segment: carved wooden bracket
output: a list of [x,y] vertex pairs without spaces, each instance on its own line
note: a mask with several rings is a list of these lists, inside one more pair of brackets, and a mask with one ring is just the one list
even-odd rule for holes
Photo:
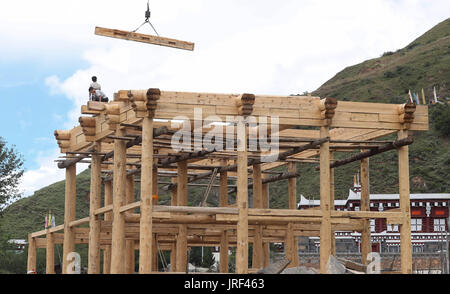
[[161,96],[161,91],[155,88],[151,88],[146,91],[128,91],[128,96],[130,100],[131,105],[136,113],[136,117],[141,118],[145,117],[149,117],[153,118],[155,116],[155,112],[157,108],[157,103]]
[[335,114],[335,109],[337,108],[338,102],[336,98],[327,98],[320,100],[319,108],[321,112],[321,115],[322,119],[327,120],[327,125],[329,125]]
[[243,94],[236,98],[236,106],[238,107],[238,111],[239,115],[246,116],[248,116],[252,114],[255,101],[255,95],[253,94],[249,94],[245,93],[247,94]]
[[86,141],[91,142],[95,141],[96,129],[96,118],[94,117],[80,117],[79,120],[79,122],[86,139]]

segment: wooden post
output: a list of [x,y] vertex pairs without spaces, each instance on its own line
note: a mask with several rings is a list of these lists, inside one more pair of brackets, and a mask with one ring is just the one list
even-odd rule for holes
[[158,241],[157,234],[153,234],[152,255],[152,271],[154,272],[158,272]]
[[54,235],[48,230],[47,229],[46,240],[46,274],[55,274],[54,267],[55,267],[54,256]]
[[[179,230],[177,239],[176,244],[176,272],[186,272],[187,260],[187,249],[188,251],[187,242],[187,225],[179,225]],[[188,165],[187,161],[183,161],[178,163],[177,192],[177,206],[188,206]]]
[[[133,240],[126,240],[125,243],[125,270],[126,274],[134,274],[135,270],[135,241]],[[134,203],[135,199],[134,190],[135,183],[134,182],[134,176],[130,175],[128,177],[127,175],[126,186],[126,204],[129,204]]]
[[68,225],[75,220],[76,214],[76,166],[75,164],[66,168],[65,198],[64,230],[63,258],[63,264],[62,273],[67,274],[67,268],[71,261],[67,259],[69,254],[75,251],[75,234],[73,229]]
[[[220,173],[220,190],[219,188],[220,207],[227,207],[228,205],[228,173],[225,171]],[[221,163],[222,166],[226,166],[228,165],[228,161],[226,160],[222,160]]]
[[[331,210],[334,211],[335,209],[335,185],[334,168],[330,168],[330,202]],[[335,232],[332,228],[331,235],[331,254],[336,257],[336,245]],[[333,152],[330,152],[330,162],[334,159],[334,155]]]
[[[113,211],[112,234],[112,247],[111,274],[125,274],[125,220],[124,215],[120,212],[120,208],[125,205],[126,201],[126,142],[119,139],[114,139],[114,155],[113,198]],[[123,131],[117,128],[116,133],[116,137],[123,137]]]
[[[292,232],[287,234],[290,238],[287,238],[286,242],[290,242],[289,247],[291,251],[290,253],[291,264],[290,262],[289,268],[293,267],[297,267],[299,265],[298,248],[298,238],[293,235],[293,233],[292,224],[288,224],[288,231],[291,230]],[[288,181],[289,206],[289,209],[297,210],[296,184],[296,178],[290,178]],[[297,173],[297,168],[296,163],[292,162],[288,162],[288,172],[293,173]]]
[[[409,163],[409,146],[403,146],[398,149],[399,173],[399,181],[400,203],[400,209],[403,214],[403,222],[400,226],[401,256],[401,270],[403,274],[412,274],[412,254],[411,231],[410,192]],[[404,139],[408,137],[408,130],[400,130],[398,136],[399,139]]]
[[[361,211],[370,211],[370,191],[369,168],[369,158],[361,160]],[[361,250],[362,264],[368,265],[367,257],[371,251],[371,238],[370,219],[363,219],[363,229],[361,233]]]
[[[288,184],[289,204],[289,209],[297,209],[297,205],[296,188],[296,178],[291,178],[288,180]],[[288,172],[291,173],[296,173],[297,171],[296,163],[294,162],[289,162],[288,165]]]
[[[111,245],[105,245],[103,260],[103,273],[106,274],[110,274],[111,272]],[[104,205],[107,206],[112,204],[113,203],[112,190],[112,181],[106,181],[104,187],[105,191],[104,192],[105,196],[104,197]],[[109,212],[105,214],[104,219],[106,221],[112,221],[112,214],[113,213]]]
[[180,206],[187,206],[188,202],[188,167],[187,169],[188,164],[187,161],[183,161],[178,163],[178,167],[177,172],[178,170],[177,184],[178,182],[177,189],[177,205]]
[[[178,206],[178,190],[176,185],[171,191],[171,206]],[[175,177],[171,179],[173,185],[177,183],[177,178]]]
[[177,268],[176,257],[177,255],[176,250],[177,248],[176,243],[173,243],[171,247],[170,260],[171,267],[170,270],[172,272],[176,272]]
[[[253,167],[253,208],[263,208],[263,192],[262,181],[261,164],[254,164]],[[261,269],[263,266],[263,255],[262,232],[262,226],[257,226],[255,230],[255,235],[253,245],[253,253],[252,260],[253,262],[252,267],[254,268]]]
[[152,187],[153,205],[158,205],[158,200],[159,198],[158,193],[159,195],[158,186],[158,169],[157,165],[158,163],[158,159],[154,159],[154,163],[152,179],[153,182]]
[[298,256],[298,246],[294,246],[296,242],[295,242],[297,238],[295,238],[293,228],[293,224],[289,223],[287,226],[285,244],[285,254],[287,259],[291,261],[291,262],[288,266],[288,268],[297,267],[299,263]]
[[142,156],[141,179],[141,205],[140,234],[139,257],[139,274],[148,274],[152,272],[152,261],[153,249],[152,251],[153,241],[152,221],[153,213],[153,153],[154,155],[153,146],[153,118],[147,116],[143,118],[142,131]]
[[[100,274],[100,236],[101,224],[98,214],[97,216],[94,214],[95,210],[99,209],[101,204],[101,156],[93,154],[91,161],[90,203],[90,211],[89,234],[89,246],[88,269],[88,274]],[[95,152],[101,152],[101,143],[95,143]]]
[[[322,220],[320,232],[320,271],[322,274],[326,274],[326,266],[329,260],[331,253],[331,236],[332,232],[331,227],[331,214],[330,191],[330,153],[329,149],[330,145],[329,141],[322,144],[320,148],[320,199],[322,215]],[[329,137],[329,126],[323,126],[320,130],[320,137],[322,138]]]
[[176,272],[186,272],[187,260],[187,226],[185,225],[179,225],[178,228],[179,230],[177,239],[176,244]]
[[253,260],[252,268],[257,269],[262,269],[264,266],[263,242],[262,238],[263,236],[262,227],[263,226],[259,225],[255,227],[255,231],[253,247],[253,253],[252,262]]
[[223,229],[221,237],[220,252],[220,273],[229,273],[229,264],[228,266],[229,261],[228,254],[229,248],[228,231]]
[[[228,231],[223,229],[221,236],[220,251],[220,273],[229,273],[229,260],[228,256],[229,248],[229,244]],[[220,173],[220,180],[219,197],[220,207],[228,207],[228,174],[226,171]],[[228,160],[222,160],[221,163],[222,166],[228,166]]]
[[[262,202],[263,208],[269,208],[269,185],[271,185],[267,183],[262,185]],[[270,243],[266,242],[263,242],[263,266],[265,267],[269,266],[270,260]],[[264,173],[262,176],[263,179],[268,177]]]
[[28,248],[27,267],[27,272],[36,272],[36,240],[30,236],[32,235],[30,233],[28,236]]
[[247,140],[246,125],[243,117],[239,117],[237,125],[238,150],[237,153],[237,199],[238,210],[237,239],[236,268],[236,274],[248,274],[248,177],[247,164],[248,160],[247,149]]

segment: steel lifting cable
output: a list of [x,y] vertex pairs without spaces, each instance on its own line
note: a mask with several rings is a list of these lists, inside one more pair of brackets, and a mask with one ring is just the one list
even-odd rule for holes
[[128,32],[128,37],[131,33],[135,33],[147,23],[149,24],[158,37],[159,42],[160,40],[160,36],[159,34],[151,22],[150,23],[151,12],[149,8],[149,0],[147,3],[147,9],[145,13],[145,21],[137,28],[133,31],[129,33]]

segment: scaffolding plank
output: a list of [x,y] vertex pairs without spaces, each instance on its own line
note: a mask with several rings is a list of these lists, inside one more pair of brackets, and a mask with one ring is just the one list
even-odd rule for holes
[[95,33],[96,35],[127,40],[157,45],[175,48],[184,50],[193,51],[194,49],[194,43],[168,38],[149,35],[144,34],[113,29],[104,28],[100,27],[95,27]]

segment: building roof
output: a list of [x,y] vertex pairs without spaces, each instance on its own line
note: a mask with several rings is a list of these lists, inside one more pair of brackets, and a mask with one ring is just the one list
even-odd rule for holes
[[[410,194],[410,199],[418,201],[421,200],[425,201],[440,200],[450,200],[450,193],[423,193],[421,194]],[[335,200],[335,206],[346,206],[348,201],[359,201],[361,198],[361,192],[357,189],[357,193],[350,188],[349,193],[347,200]],[[370,194],[370,200],[399,200],[399,194]],[[304,206],[320,206],[320,200],[310,200],[306,199],[302,194],[300,200],[297,207]],[[359,188],[361,187],[355,184],[355,188]]]

